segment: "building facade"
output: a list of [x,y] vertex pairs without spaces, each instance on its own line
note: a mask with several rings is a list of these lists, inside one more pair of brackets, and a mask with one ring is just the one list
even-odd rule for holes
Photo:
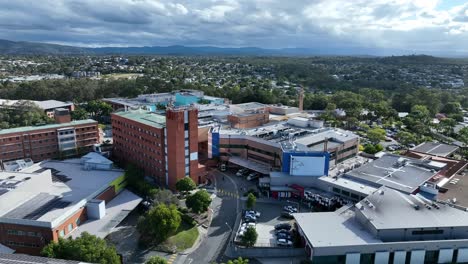
[[197,183],[203,182],[205,170],[198,162],[198,109],[190,107],[168,108],[165,116],[142,110],[122,112],[117,112],[112,114],[112,121],[114,144],[114,156],[121,161],[131,163],[143,169],[146,175],[151,176],[158,185],[175,189],[175,185],[178,180],[184,177],[190,177]]
[[77,152],[84,153],[89,152],[94,144],[99,143],[98,122],[93,120],[81,120],[57,124],[52,124],[40,126],[23,127],[0,130],[0,160],[3,161],[23,159],[29,158],[36,162],[48,159],[77,154]]

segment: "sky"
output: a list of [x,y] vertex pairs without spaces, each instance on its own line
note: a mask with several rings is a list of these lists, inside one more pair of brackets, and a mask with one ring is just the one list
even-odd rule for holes
[[171,45],[235,47],[288,48],[308,48],[318,50],[335,50],[343,52],[367,54],[378,53],[389,55],[395,53],[408,53],[445,55],[468,54],[468,0],[39,0],[0,0],[0,39],[20,41],[33,41],[91,47],[114,46],[167,46]]

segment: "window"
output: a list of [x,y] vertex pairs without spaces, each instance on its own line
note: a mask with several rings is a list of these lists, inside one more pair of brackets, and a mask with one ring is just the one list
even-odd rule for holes
[[71,222],[68,226],[68,232],[71,232],[73,229],[73,225]]
[[65,230],[63,229],[59,231],[59,237],[64,237],[65,235]]
[[416,231],[412,231],[412,235],[428,235],[439,234],[443,234],[444,232],[444,230],[414,230]]
[[80,218],[77,218],[75,221],[76,226],[80,225],[81,221]]

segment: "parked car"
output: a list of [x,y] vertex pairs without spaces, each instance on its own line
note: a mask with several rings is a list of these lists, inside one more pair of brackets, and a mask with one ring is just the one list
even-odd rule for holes
[[290,235],[290,231],[286,229],[282,229],[278,230],[275,230],[275,235],[277,235],[281,233],[283,233],[289,235]]
[[287,223],[281,223],[276,225],[275,226],[275,230],[290,230],[292,228],[291,224]]
[[253,172],[251,173],[247,176],[247,180],[253,180],[259,177],[259,174],[257,172]]
[[277,238],[277,239],[281,239],[292,240],[292,236],[288,233],[285,233],[284,232],[276,234]]
[[282,246],[291,247],[292,245],[292,241],[284,239],[278,239],[277,242],[278,246]]
[[245,168],[238,170],[236,174],[236,176],[240,177],[244,176],[249,173],[249,170]]
[[288,219],[292,219],[294,218],[291,212],[286,211],[282,213],[281,216]]
[[246,210],[245,215],[250,214],[248,215],[253,215],[257,218],[259,218],[261,214],[259,211],[249,210],[251,211],[247,211]]
[[225,172],[227,169],[226,163],[225,165],[224,163],[220,165],[220,170],[223,172]]
[[284,206],[284,211],[287,211],[291,213],[295,213],[299,210],[295,207],[290,205]]
[[247,222],[254,222],[255,224],[256,220],[256,217],[252,215],[248,215],[244,217],[244,221]]

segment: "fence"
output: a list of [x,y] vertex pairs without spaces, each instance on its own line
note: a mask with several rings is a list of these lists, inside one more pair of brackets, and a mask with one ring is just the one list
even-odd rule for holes
[[279,257],[306,257],[306,253],[304,248],[288,248],[258,247],[252,248],[234,247],[234,249],[231,253],[236,256],[251,258],[262,257],[262,258]]

